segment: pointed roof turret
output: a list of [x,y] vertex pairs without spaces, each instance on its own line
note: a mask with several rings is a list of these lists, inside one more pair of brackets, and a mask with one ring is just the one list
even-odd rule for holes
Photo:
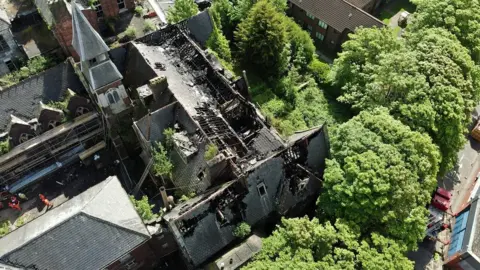
[[73,32],[72,45],[75,49],[79,56],[81,61],[84,61],[92,59],[101,54],[105,53],[109,51],[108,47],[101,37],[95,30],[91,25],[82,12],[77,4],[73,0],[72,7],[72,28]]

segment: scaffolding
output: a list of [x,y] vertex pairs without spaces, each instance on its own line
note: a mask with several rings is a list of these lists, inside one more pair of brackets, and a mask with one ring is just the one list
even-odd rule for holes
[[34,180],[28,178],[40,178],[52,172],[56,169],[72,161],[72,157],[77,157],[80,153],[96,143],[103,140],[104,127],[97,113],[90,112],[76,118],[72,121],[56,127],[15,147],[8,153],[0,157],[0,185],[9,186],[15,185],[18,186],[20,182],[25,181],[29,182]]

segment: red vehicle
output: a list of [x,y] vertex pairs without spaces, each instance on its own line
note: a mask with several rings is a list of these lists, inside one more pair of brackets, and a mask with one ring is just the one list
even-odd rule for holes
[[444,211],[448,210],[448,207],[449,209],[451,203],[449,199],[447,199],[440,195],[436,193],[433,198],[431,204],[438,209]]
[[438,187],[436,191],[436,195],[437,194],[443,197],[448,200],[451,200],[452,197],[452,193],[449,191],[443,188],[439,187]]

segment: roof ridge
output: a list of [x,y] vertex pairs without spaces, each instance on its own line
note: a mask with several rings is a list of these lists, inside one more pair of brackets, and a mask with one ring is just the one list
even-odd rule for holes
[[80,209],[79,213],[84,213],[83,211],[98,195],[104,190],[105,186],[111,182],[114,178],[113,176],[109,176],[108,178],[101,182],[97,184],[92,186],[83,192],[87,192],[89,189],[101,184],[102,184],[101,188],[92,196],[89,199]]
[[342,1],[346,3],[356,9],[370,17],[379,22],[383,25],[385,25],[384,23],[374,16],[360,8],[354,5],[348,1],[346,0],[339,0]]
[[[148,236],[137,231],[130,229],[107,220],[102,219],[95,216],[82,211],[77,214],[82,214],[98,221],[104,223],[108,225],[112,225],[120,229],[122,229],[125,231],[132,232],[138,235],[145,237],[149,239],[151,238],[151,235],[149,233]],[[147,231],[148,233],[148,230]]]
[[65,65],[65,64],[69,65],[68,58],[67,59],[63,61],[63,62],[51,67],[33,75],[26,78],[16,83],[5,88],[0,88],[0,95],[6,92],[20,84],[31,80],[42,75],[48,71],[52,70],[52,69],[56,68],[61,65]]

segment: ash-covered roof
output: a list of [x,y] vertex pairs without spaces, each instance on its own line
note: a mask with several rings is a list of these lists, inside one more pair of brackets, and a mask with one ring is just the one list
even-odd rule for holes
[[51,101],[60,101],[68,88],[77,93],[85,91],[83,85],[69,62],[65,61],[59,65],[24,80],[10,87],[0,90],[0,131],[5,131],[10,120],[10,115],[12,114],[27,122],[38,115],[36,115],[40,100],[45,104]]
[[72,5],[72,34],[73,32],[72,44],[79,56],[81,61],[90,60],[103,53],[107,53],[110,49],[108,47],[101,37],[90,24],[84,15],[81,11],[79,6],[74,2]]
[[34,265],[39,269],[59,270],[70,269],[102,269],[150,238],[149,234],[146,228],[116,176],[111,176],[104,181],[90,188],[86,191],[26,224],[0,239],[0,258],[10,261],[16,262],[21,265]]
[[371,27],[375,26],[380,27],[385,26],[382,22],[373,16],[364,11],[360,8],[344,0],[291,0],[292,3],[304,10],[312,14],[317,18],[323,21],[328,25],[341,32],[347,29],[354,31],[358,26]]

